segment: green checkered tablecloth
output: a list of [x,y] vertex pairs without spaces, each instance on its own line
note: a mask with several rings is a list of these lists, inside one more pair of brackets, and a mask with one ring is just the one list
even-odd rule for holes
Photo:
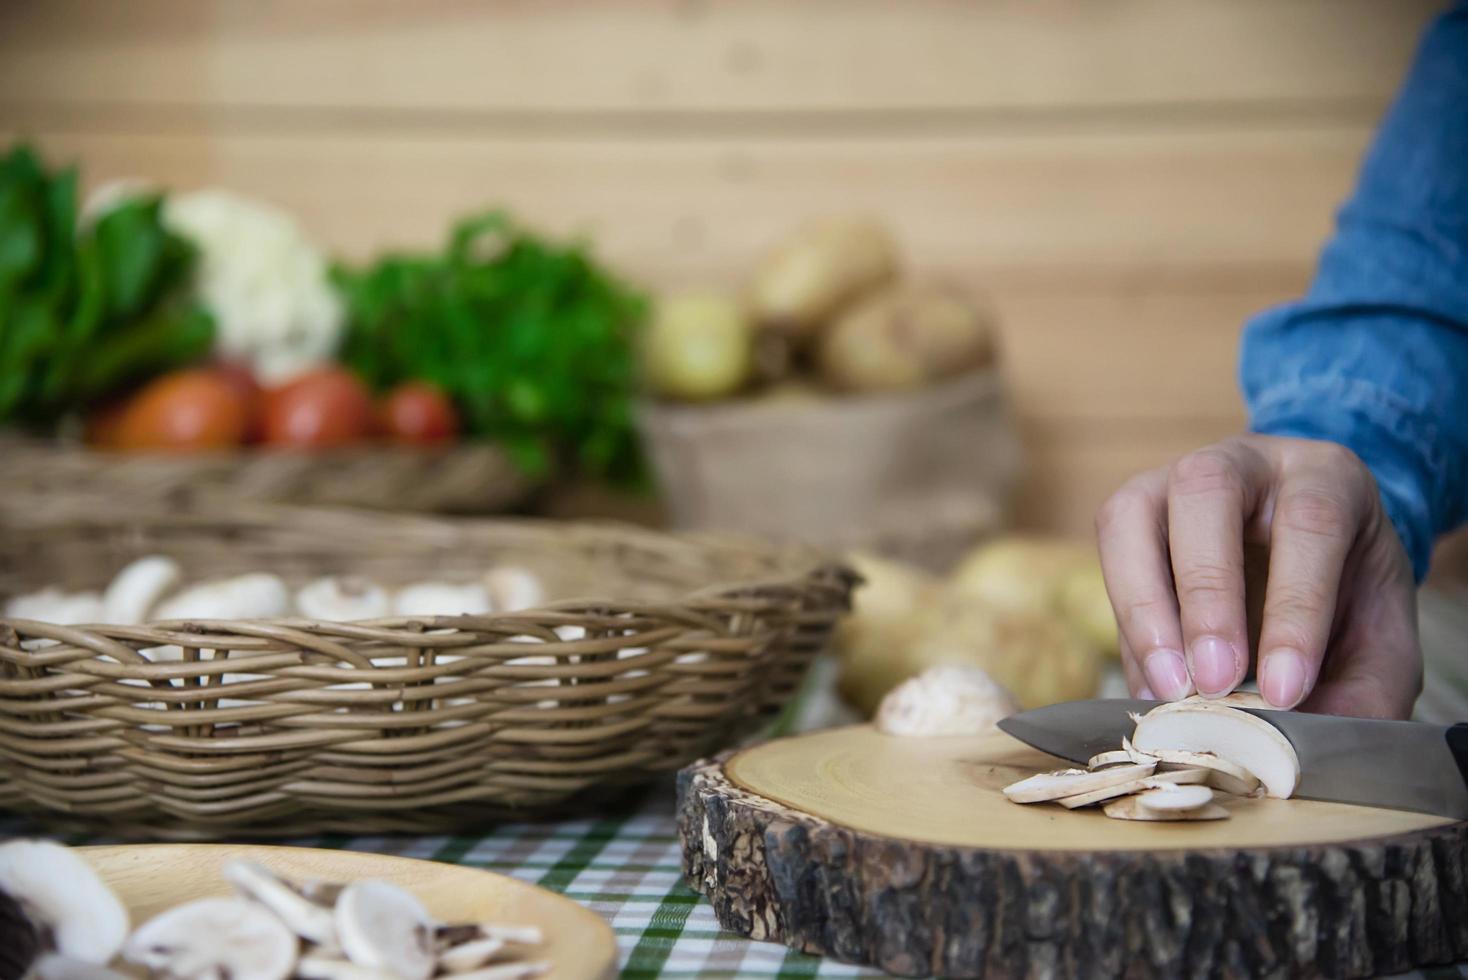
[[[752,942],[720,930],[710,906],[682,883],[671,785],[650,792],[641,806],[623,815],[548,824],[503,825],[478,836],[307,838],[286,842],[299,845],[368,851],[468,865],[512,876],[566,895],[589,907],[612,925],[618,939],[622,977],[643,980],[658,978],[821,978],[881,976],[873,971],[797,953],[778,945]],[[1463,656],[1464,637],[1468,637],[1468,601],[1436,607],[1426,598],[1423,607],[1423,639],[1427,662],[1426,694],[1418,706],[1422,720],[1468,720],[1468,657]],[[830,693],[829,665],[814,672],[799,705],[783,721],[784,727],[811,728],[839,720]],[[1468,967],[1448,967],[1406,976],[1428,980],[1468,979]],[[36,833],[34,826],[0,820],[0,839],[15,833]],[[1119,697],[1114,678],[1105,694]]]

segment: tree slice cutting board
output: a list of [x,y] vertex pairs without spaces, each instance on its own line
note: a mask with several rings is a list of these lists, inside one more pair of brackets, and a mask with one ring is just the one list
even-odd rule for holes
[[1024,775],[1068,765],[1002,734],[956,738],[900,738],[860,725],[782,739],[694,764],[679,776],[679,818],[688,883],[710,899],[725,929],[909,976],[1244,977],[1361,977],[1468,958],[1468,824],[1412,813],[1322,802],[1224,798],[1231,820],[1189,823],[1137,823],[1108,819],[1098,810],[1010,804],[999,790]]

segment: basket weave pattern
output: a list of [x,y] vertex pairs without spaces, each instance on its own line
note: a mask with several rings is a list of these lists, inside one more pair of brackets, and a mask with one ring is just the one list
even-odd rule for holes
[[72,628],[0,618],[0,808],[67,817],[123,835],[206,837],[245,833],[440,831],[561,810],[676,768],[747,733],[787,699],[848,601],[851,575],[808,554],[611,527],[277,512],[271,516],[112,522],[0,520],[0,594],[53,583],[94,587],[126,557],[154,550],[174,555],[195,576],[268,568],[295,582],[324,571],[405,577],[516,559],[543,577],[554,594],[618,595],[618,599],[554,601],[537,610],[475,617],[399,618],[357,623],[200,621]]
[[94,485],[106,485],[115,499],[125,496],[145,503],[191,501],[226,503],[245,501],[312,506],[347,506],[430,513],[488,514],[505,511],[525,499],[533,484],[498,447],[484,443],[462,443],[446,447],[414,448],[384,445],[311,452],[247,449],[229,452],[165,454],[103,452],[81,445],[0,433],[0,456],[7,464],[7,484],[11,491],[74,495]]

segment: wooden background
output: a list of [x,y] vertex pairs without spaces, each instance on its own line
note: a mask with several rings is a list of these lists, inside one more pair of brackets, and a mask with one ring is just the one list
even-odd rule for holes
[[90,181],[144,175],[177,187],[220,184],[279,202],[331,247],[355,254],[435,242],[454,215],[496,203],[549,230],[593,234],[602,255],[650,282],[735,281],[755,254],[803,214],[862,208],[891,218],[916,269],[961,277],[990,291],[1004,318],[1003,346],[1030,467],[1020,515],[1029,525],[1085,531],[1097,503],[1128,474],[1237,429],[1243,419],[1233,376],[1239,327],[1250,313],[1300,291],[1375,122],[1394,91],[1421,28],[1438,4],[1413,0],[1029,0],[582,1],[358,0],[128,0],[0,2],[0,137],[33,136],[52,157],[80,161]]

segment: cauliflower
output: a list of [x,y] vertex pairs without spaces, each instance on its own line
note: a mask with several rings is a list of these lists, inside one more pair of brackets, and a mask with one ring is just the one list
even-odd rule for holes
[[208,190],[168,197],[163,218],[168,228],[191,240],[200,251],[198,291],[217,321],[216,350],[222,357],[247,361],[262,384],[276,385],[335,356],[344,328],[344,307],[329,281],[326,259],[289,215],[270,206],[220,191]]
[[[344,333],[345,308],[328,278],[327,260],[288,214],[267,204],[216,189],[166,196],[162,218],[169,230],[189,240],[200,252],[194,288],[216,321],[215,353],[222,358],[247,363],[258,380],[267,386],[279,384],[334,358]],[[157,186],[141,179],[121,179],[96,187],[81,210],[80,223],[88,226],[123,201],[139,195],[161,193]]]

